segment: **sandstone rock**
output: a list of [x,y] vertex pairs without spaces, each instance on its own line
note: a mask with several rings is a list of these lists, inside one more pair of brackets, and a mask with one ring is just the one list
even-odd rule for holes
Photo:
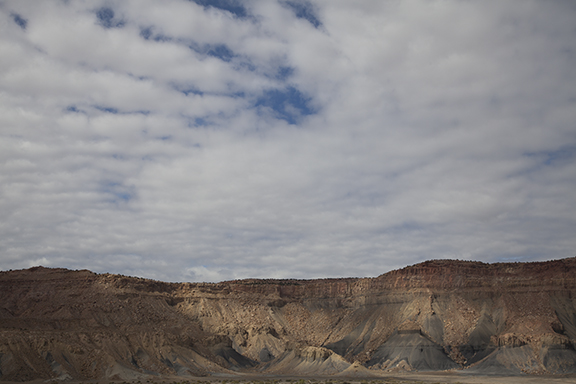
[[496,264],[447,260],[433,260],[387,273],[376,278],[303,280],[240,280],[214,284],[168,283],[124,276],[38,267],[20,271],[0,272],[0,380],[67,379],[82,380],[101,379],[124,380],[141,379],[150,375],[173,376],[195,376],[240,372],[271,372],[293,374],[337,374],[341,372],[363,372],[361,367],[401,370],[437,370],[459,368],[480,372],[531,373],[567,373],[576,372],[576,258],[545,262]]

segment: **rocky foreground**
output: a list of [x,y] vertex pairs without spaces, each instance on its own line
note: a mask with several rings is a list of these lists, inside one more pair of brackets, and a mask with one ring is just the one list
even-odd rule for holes
[[385,371],[427,371],[460,370],[467,373],[531,374],[555,374],[576,373],[576,258],[534,263],[486,264],[478,262],[435,260],[393,271],[375,278],[308,280],[240,280],[214,284],[170,283],[116,275],[38,267],[25,270],[0,272],[0,381],[25,381],[38,379],[81,380],[140,380],[169,376],[196,377],[237,373],[277,375],[326,375],[367,377]]

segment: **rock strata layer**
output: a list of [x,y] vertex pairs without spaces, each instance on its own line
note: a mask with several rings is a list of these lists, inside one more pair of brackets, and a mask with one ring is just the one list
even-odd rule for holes
[[494,264],[447,260],[433,260],[384,274],[376,278],[305,280],[271,280],[251,279],[218,283],[168,283],[124,276],[38,267],[25,270],[0,272],[0,381],[25,381],[38,379],[85,380],[96,379],[135,380],[153,376],[195,376],[239,372],[303,375],[353,374],[370,375],[385,370],[435,370],[458,369],[481,373],[576,373],[576,258],[544,262]]

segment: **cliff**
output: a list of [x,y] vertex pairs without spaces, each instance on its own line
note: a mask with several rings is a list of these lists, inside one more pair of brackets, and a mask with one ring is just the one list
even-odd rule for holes
[[266,280],[250,279],[213,284],[167,283],[124,276],[38,267],[25,270],[0,272],[0,381],[24,381],[38,379],[101,379],[134,380],[156,375],[202,376],[217,373],[241,372],[287,374],[338,374],[351,369],[377,373],[381,370],[434,370],[459,369],[487,373],[576,373],[576,258],[548,262],[499,264],[446,260],[429,261],[384,274],[376,278],[305,280]]

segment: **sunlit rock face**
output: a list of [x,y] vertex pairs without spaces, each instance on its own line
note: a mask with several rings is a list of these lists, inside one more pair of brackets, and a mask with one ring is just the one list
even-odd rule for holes
[[491,264],[461,261],[434,260],[387,273],[376,278],[308,280],[241,280],[214,284],[168,283],[124,276],[38,267],[32,269],[0,273],[0,381],[20,381],[39,379],[95,379],[134,380],[156,375],[202,376],[211,374],[240,372],[311,375],[353,374],[370,375],[381,371],[462,369],[480,373],[576,373],[576,258],[538,263]]

